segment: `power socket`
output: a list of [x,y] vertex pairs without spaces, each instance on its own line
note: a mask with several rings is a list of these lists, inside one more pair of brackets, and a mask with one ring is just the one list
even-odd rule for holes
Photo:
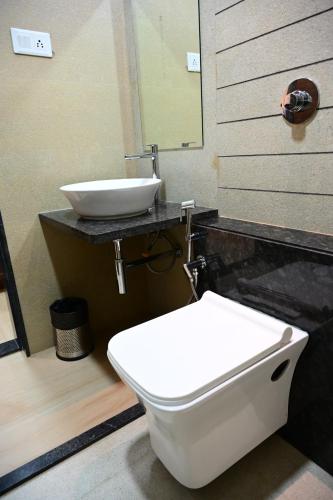
[[13,48],[14,53],[18,54],[31,55],[50,58],[53,56],[51,42],[50,34],[48,33],[15,28],[10,28]]

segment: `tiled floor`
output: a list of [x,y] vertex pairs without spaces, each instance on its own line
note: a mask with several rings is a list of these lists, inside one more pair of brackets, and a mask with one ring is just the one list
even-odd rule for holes
[[55,499],[70,500],[84,499],[91,500],[257,500],[271,499],[292,500],[333,500],[333,478],[276,435],[267,440],[209,485],[199,490],[189,490],[177,483],[156,457],[150,447],[145,416],[132,423],[7,494],[5,498],[13,500],[51,500]]
[[106,356],[106,345],[101,343],[98,349],[82,360],[71,362],[60,361],[55,355],[55,349],[51,348],[27,358],[23,352],[14,353],[1,359],[0,414],[0,476],[5,474],[112,417],[137,403],[137,399],[134,393],[122,383],[112,368]]

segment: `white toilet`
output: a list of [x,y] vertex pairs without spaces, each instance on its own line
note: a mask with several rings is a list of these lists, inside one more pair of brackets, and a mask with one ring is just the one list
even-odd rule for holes
[[137,394],[146,409],[152,448],[168,470],[180,483],[191,488],[199,488],[210,482],[287,422],[288,402],[291,382],[296,363],[308,340],[306,333],[281,321],[210,292],[206,292],[200,301],[117,334],[109,341],[108,358],[119,375]]

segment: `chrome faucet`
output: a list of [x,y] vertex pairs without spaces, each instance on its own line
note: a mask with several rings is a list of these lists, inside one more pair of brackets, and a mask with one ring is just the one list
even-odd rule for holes
[[[156,144],[150,144],[146,146],[149,146],[151,149],[151,151],[140,154],[129,155],[127,154],[124,156],[125,160],[133,160],[149,158],[152,160],[152,168],[153,178],[156,179],[160,179],[159,163],[158,150],[158,145]],[[159,191],[158,191],[155,196],[155,203],[157,203],[159,199]]]

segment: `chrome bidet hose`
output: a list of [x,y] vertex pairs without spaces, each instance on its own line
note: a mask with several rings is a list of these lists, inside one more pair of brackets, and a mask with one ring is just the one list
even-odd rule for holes
[[187,263],[183,264],[184,269],[187,276],[189,280],[192,292],[192,294],[189,299],[188,304],[192,303],[193,297],[198,302],[199,298],[197,291],[198,280],[199,274],[199,269],[205,269],[207,265],[206,257],[199,255],[197,259]]
[[192,294],[190,298],[189,299],[187,304],[190,304],[194,298],[197,302],[199,299],[196,289],[198,280],[198,272],[197,268],[194,268],[192,273],[188,267],[187,263],[186,263],[182,265],[188,278],[192,292]]

